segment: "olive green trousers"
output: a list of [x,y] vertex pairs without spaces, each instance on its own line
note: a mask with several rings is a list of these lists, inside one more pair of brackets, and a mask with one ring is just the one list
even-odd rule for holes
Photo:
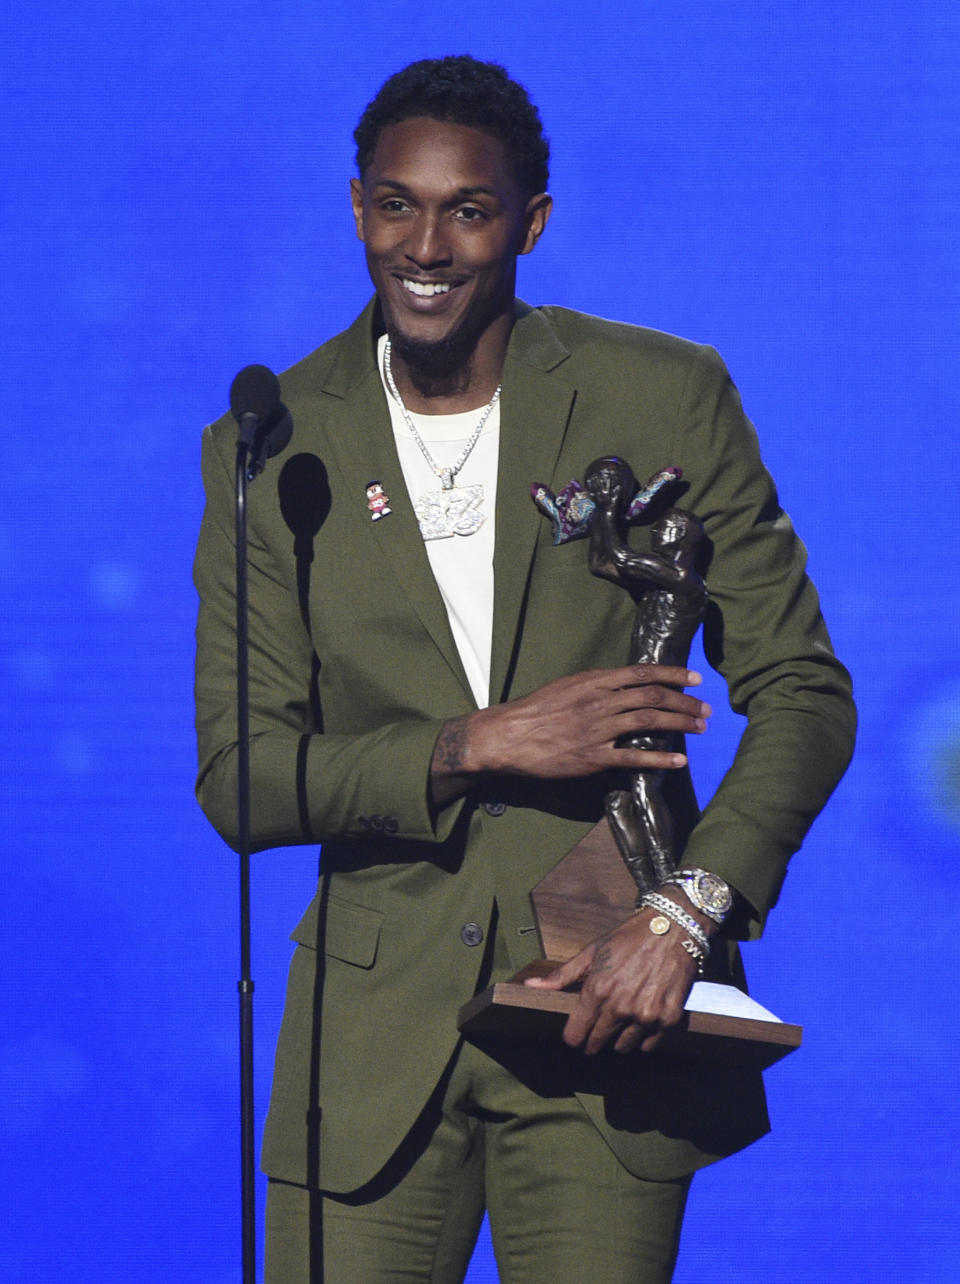
[[[504,1284],[666,1284],[672,1277],[690,1178],[654,1183],[634,1177],[621,1165],[574,1098],[545,1067],[542,1055],[533,1057],[530,1074],[504,1065],[493,1047],[463,1043],[422,1117],[386,1169],[371,1184],[348,1196],[332,1196],[288,1183],[270,1181],[267,1207],[265,1284],[415,1284],[457,1284],[466,1272],[485,1208],[489,1214],[499,1278]],[[376,1127],[376,1102],[371,1102],[370,1127]]]

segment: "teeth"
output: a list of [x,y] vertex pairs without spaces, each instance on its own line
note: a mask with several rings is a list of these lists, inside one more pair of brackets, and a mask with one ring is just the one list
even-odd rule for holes
[[405,289],[419,296],[428,297],[449,292],[452,287],[449,283],[423,283],[400,277],[401,283]]

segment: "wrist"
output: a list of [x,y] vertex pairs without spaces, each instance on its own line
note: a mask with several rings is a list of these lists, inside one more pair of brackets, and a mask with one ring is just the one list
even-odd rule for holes
[[655,892],[644,895],[635,914],[643,918],[650,933],[658,937],[671,937],[694,961],[698,975],[703,976],[710,951],[710,940],[707,932],[694,917],[678,904],[674,898]]
[[[689,901],[678,887],[665,882],[653,890],[656,894],[668,900],[684,914],[693,919],[709,941],[720,929],[720,925],[711,917],[705,914]],[[643,904],[642,900],[638,898],[638,906]]]
[[468,746],[469,736],[468,721],[471,715],[464,715],[449,720],[443,724],[434,747],[429,770],[429,790],[431,802],[434,808],[441,808],[468,793],[474,782],[474,774],[468,766],[469,755]]
[[510,757],[510,746],[516,738],[516,721],[509,703],[487,706],[454,720],[457,725],[459,770],[476,782],[493,775],[513,774],[514,770]]

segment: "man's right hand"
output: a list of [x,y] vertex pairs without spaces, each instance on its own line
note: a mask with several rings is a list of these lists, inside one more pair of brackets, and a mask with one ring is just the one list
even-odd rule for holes
[[680,768],[688,761],[683,754],[618,747],[617,740],[626,735],[670,731],[702,734],[711,711],[707,704],[677,689],[701,684],[700,674],[680,667],[638,664],[611,670],[595,670],[554,680],[523,698],[486,708],[446,723],[438,740],[431,767],[431,786],[435,804],[442,806],[467,790],[477,780],[494,773],[549,779],[582,778],[609,769],[644,770]]

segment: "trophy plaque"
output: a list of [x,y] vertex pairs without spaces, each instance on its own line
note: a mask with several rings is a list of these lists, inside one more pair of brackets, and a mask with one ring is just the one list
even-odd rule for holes
[[[636,884],[621,856],[604,817],[530,893],[542,955],[507,982],[493,983],[460,1009],[457,1026],[466,1035],[493,1035],[524,1039],[558,1039],[577,998],[575,992],[542,990],[523,985],[526,976],[546,975],[600,935],[631,917],[636,899]],[[668,1055],[765,1068],[801,1046],[802,1028],[779,1020],[732,986],[698,981],[693,987],[682,1024],[667,1032],[653,1055]]]

